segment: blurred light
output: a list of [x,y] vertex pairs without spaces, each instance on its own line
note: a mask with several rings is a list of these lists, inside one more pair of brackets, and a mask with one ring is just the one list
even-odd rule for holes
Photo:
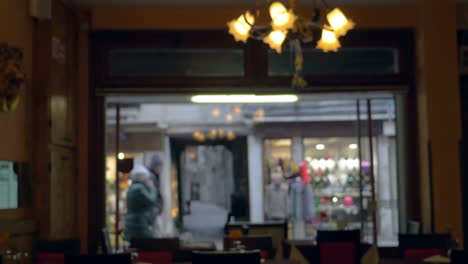
[[316,147],[317,150],[323,150],[327,147],[323,144],[317,144]]
[[353,150],[358,148],[358,145],[354,143],[349,145],[349,149],[353,149]]
[[344,36],[347,32],[355,27],[355,25],[353,21],[347,19],[347,18],[344,14],[339,8],[334,8],[327,16],[327,18],[337,37]]
[[237,115],[238,115],[242,112],[242,108],[240,106],[236,106],[233,108],[233,112]]
[[121,153],[118,154],[118,158],[119,160],[123,160],[125,158],[125,154],[121,152]]
[[217,136],[218,133],[216,129],[212,129],[209,134],[210,139],[215,140]]
[[275,30],[277,31],[272,31],[269,35],[263,39],[264,43],[268,44],[270,48],[276,50],[277,53],[281,54],[282,52],[282,47],[283,43],[286,38],[286,36],[287,32],[285,31]]
[[225,131],[223,129],[219,129],[218,132],[218,136],[219,138],[223,138],[225,134]]
[[254,113],[253,118],[255,120],[263,120],[265,117],[265,111],[261,108],[259,109]]
[[333,31],[327,29],[323,29],[322,32],[322,37],[319,41],[317,45],[317,48],[322,50],[325,52],[334,51],[332,52],[337,52],[341,45],[337,38],[337,37]]
[[297,102],[299,98],[297,95],[290,94],[280,95],[255,95],[252,94],[248,95],[200,95],[192,96],[191,101],[194,103],[290,103]]
[[236,137],[235,133],[232,131],[228,131],[226,135],[227,139],[230,141],[234,140]]
[[246,43],[249,36],[249,34],[251,27],[255,22],[255,19],[253,15],[248,11],[246,13],[241,15],[236,19],[232,20],[228,22],[229,33],[234,37],[236,41],[240,41]]
[[337,203],[338,202],[338,198],[337,197],[333,197],[332,200],[333,203]]
[[275,2],[271,4],[269,9],[271,18],[272,20],[271,25],[274,31],[275,30],[285,30],[292,29],[295,21],[296,21],[297,17],[293,12],[292,9],[288,11],[284,5],[280,2]]
[[216,108],[215,107],[212,111],[212,113],[213,117],[218,118],[220,115],[220,109]]
[[233,121],[233,116],[231,114],[227,114],[226,117],[226,121],[231,122],[229,121]]

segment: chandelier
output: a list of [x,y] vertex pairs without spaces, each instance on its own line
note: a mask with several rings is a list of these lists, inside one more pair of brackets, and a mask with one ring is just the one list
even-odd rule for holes
[[[289,0],[289,9],[279,1],[271,3],[269,10],[271,21],[270,25],[257,25],[255,23],[260,15],[260,8],[259,3],[254,10],[249,10],[242,14],[238,18],[228,22],[229,32],[236,40],[246,43],[249,37],[256,39],[262,40],[278,53],[282,53],[282,46],[286,39],[298,39],[304,42],[312,42],[314,33],[318,29],[322,30],[321,38],[317,43],[317,47],[325,52],[332,51],[336,52],[341,46],[338,38],[345,35],[349,30],[354,28],[355,25],[353,21],[349,20],[339,8],[332,9],[327,15],[328,24],[322,24],[319,22],[322,9],[316,6],[312,18],[308,19],[295,14],[297,7],[296,0]],[[326,0],[322,0],[325,9],[330,9],[325,1]],[[270,2],[270,0],[265,1]]]
[[[269,10],[269,15],[271,20],[269,25],[262,25],[255,23],[259,20],[261,4],[259,0],[255,9],[246,11],[237,18],[228,22],[229,33],[233,36],[235,40],[246,43],[249,38],[257,40],[262,40],[279,54],[282,53],[283,44],[288,40],[292,41],[292,48],[295,54],[295,72],[293,82],[293,86],[305,86],[306,84],[301,75],[303,61],[301,43],[309,43],[313,41],[316,34],[321,32],[321,38],[317,42],[316,47],[325,52],[332,51],[336,53],[341,46],[339,38],[355,27],[355,23],[347,18],[343,12],[338,8],[331,9],[326,2],[322,0],[322,7],[315,4],[311,18],[305,18],[296,14],[297,6],[296,0],[288,0],[288,8],[282,3],[278,1],[265,0],[270,3]],[[321,23],[320,21],[323,8],[328,11],[326,18],[329,23]]]

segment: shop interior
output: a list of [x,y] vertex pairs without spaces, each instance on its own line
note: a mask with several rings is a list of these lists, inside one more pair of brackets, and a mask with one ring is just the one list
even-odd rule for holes
[[[162,211],[154,217],[154,237],[179,237],[182,241],[214,243],[218,249],[222,248],[225,225],[229,223],[254,222],[258,223],[285,222],[288,227],[288,239],[315,240],[317,230],[345,230],[362,229],[363,241],[372,243],[375,238],[380,246],[397,246],[400,219],[398,202],[397,147],[397,119],[395,97],[392,93],[351,94],[319,94],[312,96],[300,95],[296,102],[284,103],[194,103],[190,96],[110,96],[106,99],[106,226],[111,231],[124,229],[127,210],[127,192],[132,183],[130,172],[137,165],[148,167],[153,157],[158,156],[163,163],[158,185],[163,202]],[[297,187],[309,189],[311,194],[305,198],[298,196]],[[119,235],[111,243],[125,243]],[[378,206],[373,216],[371,206]],[[278,200],[285,205],[278,207]]]

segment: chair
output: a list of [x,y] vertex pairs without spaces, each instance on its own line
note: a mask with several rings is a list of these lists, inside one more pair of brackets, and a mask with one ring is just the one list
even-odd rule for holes
[[239,238],[224,237],[224,250],[228,250],[235,247],[234,242],[239,240],[243,246],[244,246],[246,250],[260,250],[262,258],[265,259],[271,258],[274,256],[273,243],[272,236],[243,236]]
[[447,256],[448,250],[451,246],[451,238],[449,234],[419,234],[415,235],[411,234],[399,234],[399,242],[400,256],[407,260],[422,260],[431,256],[438,255]]
[[451,263],[452,264],[464,264],[468,263],[468,253],[467,251],[459,250],[453,250],[450,255]]
[[319,251],[319,258],[321,264],[358,264],[359,262],[360,234],[360,230],[340,231],[320,231],[320,229],[317,233],[317,240]]
[[132,264],[131,254],[115,254],[111,255],[66,255],[65,258],[65,264]]
[[259,249],[252,251],[234,252],[224,251],[222,252],[218,251],[213,251],[209,252],[203,251],[194,251],[192,257],[192,264],[220,263],[227,264],[240,264],[238,263],[246,264],[257,264],[261,263],[261,258]]
[[69,254],[74,255],[80,254],[80,239],[67,239],[65,240],[39,240],[35,241],[33,248],[33,260],[35,264],[63,264],[65,261],[65,255]]
[[241,222],[237,223],[230,223],[226,225],[225,230],[227,236],[231,230],[241,230],[243,226],[248,225],[248,234],[246,235],[253,236],[261,236],[268,235],[272,237],[273,245],[274,250],[276,251],[280,249],[282,245],[283,241],[287,239],[288,229],[288,223],[256,223]]
[[132,239],[131,243],[131,247],[137,249],[138,253],[138,256],[135,260],[135,262],[143,262],[154,263],[169,264],[173,262],[174,257],[174,253],[180,249],[180,240],[177,238],[143,238],[139,239]]

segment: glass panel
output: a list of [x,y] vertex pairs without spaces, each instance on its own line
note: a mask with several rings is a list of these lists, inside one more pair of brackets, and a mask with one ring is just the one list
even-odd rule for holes
[[154,77],[177,76],[209,77],[244,76],[244,55],[243,50],[239,49],[116,49],[109,52],[109,64],[110,76],[119,77]]
[[279,171],[281,175],[287,177],[291,160],[291,155],[292,139],[268,139],[264,141],[264,147],[263,151],[264,155],[264,162],[265,166],[263,171],[264,173],[264,184],[267,185],[272,182],[272,173]]
[[398,208],[398,187],[397,164],[396,129],[396,123],[395,104],[393,99],[387,99],[379,100],[373,99],[371,102],[372,119],[380,112],[381,115],[385,115],[385,119],[381,123],[377,120],[373,120],[374,125],[377,121],[381,127],[381,133],[374,133],[374,165],[377,208],[377,215],[378,245],[384,247],[398,246],[399,219]]
[[30,197],[31,189],[29,173],[29,165],[25,163],[19,163],[11,161],[0,161],[0,209],[13,209],[21,207],[25,207],[29,206],[30,202]]
[[[388,48],[343,48],[337,53],[332,52],[326,53],[316,49],[307,48],[303,49],[304,63],[303,75],[308,75],[345,75],[392,74],[399,74],[398,63],[398,54],[396,49]],[[285,51],[281,54],[277,54],[275,51],[269,50],[268,58],[269,66],[269,76],[286,76],[291,75],[294,70],[294,54],[290,51]]]

